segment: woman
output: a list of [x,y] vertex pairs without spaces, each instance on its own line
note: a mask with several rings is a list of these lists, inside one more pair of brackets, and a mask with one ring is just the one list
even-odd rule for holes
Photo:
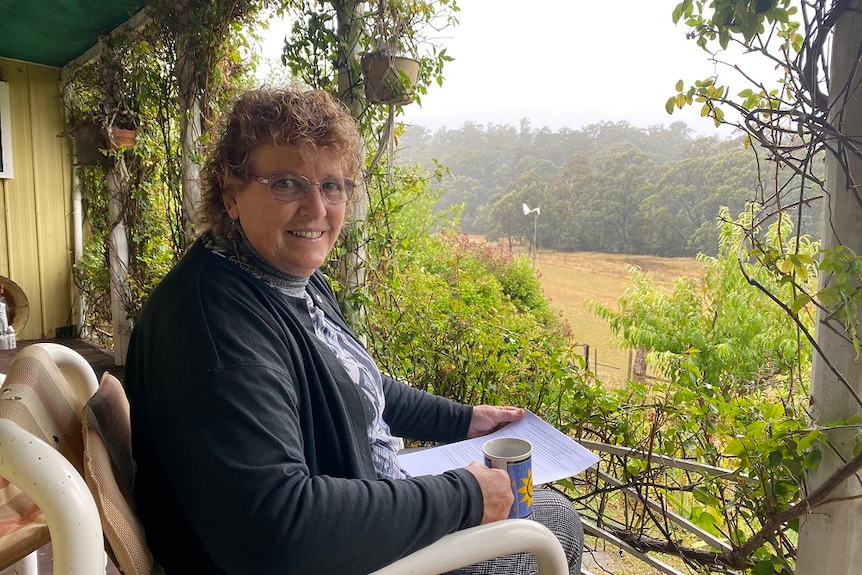
[[[505,518],[512,498],[506,474],[477,463],[438,476],[406,477],[396,461],[401,437],[448,442],[487,433],[524,415],[522,410],[508,407],[464,406],[417,390],[382,375],[345,323],[321,268],[337,239],[362,166],[359,137],[352,117],[326,93],[261,89],[246,93],[236,102],[202,172],[202,221],[210,227],[152,293],[135,327],[127,360],[125,383],[131,406],[133,450],[137,465],[134,496],[154,555],[169,575],[203,573],[289,574],[294,573],[369,573],[454,531]],[[580,526],[575,515],[571,528],[573,569],[580,565]],[[501,572],[496,565],[475,568]],[[528,560],[514,556],[508,560],[528,564]]]

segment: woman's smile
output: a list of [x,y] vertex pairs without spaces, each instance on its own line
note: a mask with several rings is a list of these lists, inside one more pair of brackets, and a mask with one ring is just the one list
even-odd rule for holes
[[287,233],[289,233],[292,235],[304,238],[315,239],[319,238],[323,236],[324,232],[320,231],[291,231]]

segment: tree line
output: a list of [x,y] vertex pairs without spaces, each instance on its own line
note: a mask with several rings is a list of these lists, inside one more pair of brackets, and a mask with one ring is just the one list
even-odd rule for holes
[[[534,238],[539,247],[564,251],[592,251],[678,257],[717,253],[718,246],[715,228],[722,206],[734,217],[744,211],[749,203],[765,203],[764,189],[793,189],[797,197],[786,197],[785,205],[810,202],[821,191],[795,183],[790,171],[776,170],[765,149],[752,153],[750,140],[742,133],[726,137],[697,135],[683,122],[640,128],[625,122],[602,122],[579,129],[534,129],[526,119],[517,128],[507,125],[466,123],[459,129],[442,128],[434,132],[420,126],[407,126],[400,140],[399,163],[417,163],[427,168],[443,167],[437,211],[456,208],[461,229],[467,233],[484,235],[489,239],[532,246]],[[805,210],[798,224],[800,232],[819,237],[816,210]],[[523,204],[540,209],[539,215],[524,213]]]

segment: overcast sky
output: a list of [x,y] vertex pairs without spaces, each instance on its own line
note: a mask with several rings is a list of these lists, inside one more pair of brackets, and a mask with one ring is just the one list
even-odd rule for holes
[[[421,109],[413,103],[405,110],[407,120],[426,126],[458,128],[467,120],[518,125],[520,118],[529,118],[534,128],[579,128],[598,121],[627,121],[638,126],[672,123],[678,116],[665,113],[664,105],[679,78],[690,80],[710,74],[712,69],[703,52],[685,38],[685,27],[672,24],[671,12],[679,0],[616,0],[612,3],[589,0],[461,0],[460,23],[444,43],[455,60],[446,66],[444,87],[431,91],[424,99]],[[692,114],[680,115],[693,129],[710,129],[709,122],[693,115],[700,127],[691,124]]]
[[[445,66],[443,87],[432,86],[421,104],[406,105],[403,120],[434,130],[442,126],[457,130],[467,121],[518,126],[521,118],[529,118],[533,128],[578,129],[598,121],[627,121],[639,128],[682,120],[700,134],[716,134],[711,120],[700,117],[698,109],[690,108],[668,115],[663,107],[681,78],[688,84],[716,72],[706,53],[685,37],[685,25],[675,26],[670,15],[679,0],[617,0],[608,3],[595,0],[460,0],[459,26],[444,32],[439,41],[455,60]],[[276,54],[280,52],[282,32],[276,32]]]

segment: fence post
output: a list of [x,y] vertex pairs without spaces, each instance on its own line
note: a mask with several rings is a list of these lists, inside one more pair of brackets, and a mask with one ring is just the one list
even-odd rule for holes
[[646,376],[647,365],[646,362],[646,349],[642,347],[637,347],[636,353],[633,365],[633,380],[640,382],[644,380]]

